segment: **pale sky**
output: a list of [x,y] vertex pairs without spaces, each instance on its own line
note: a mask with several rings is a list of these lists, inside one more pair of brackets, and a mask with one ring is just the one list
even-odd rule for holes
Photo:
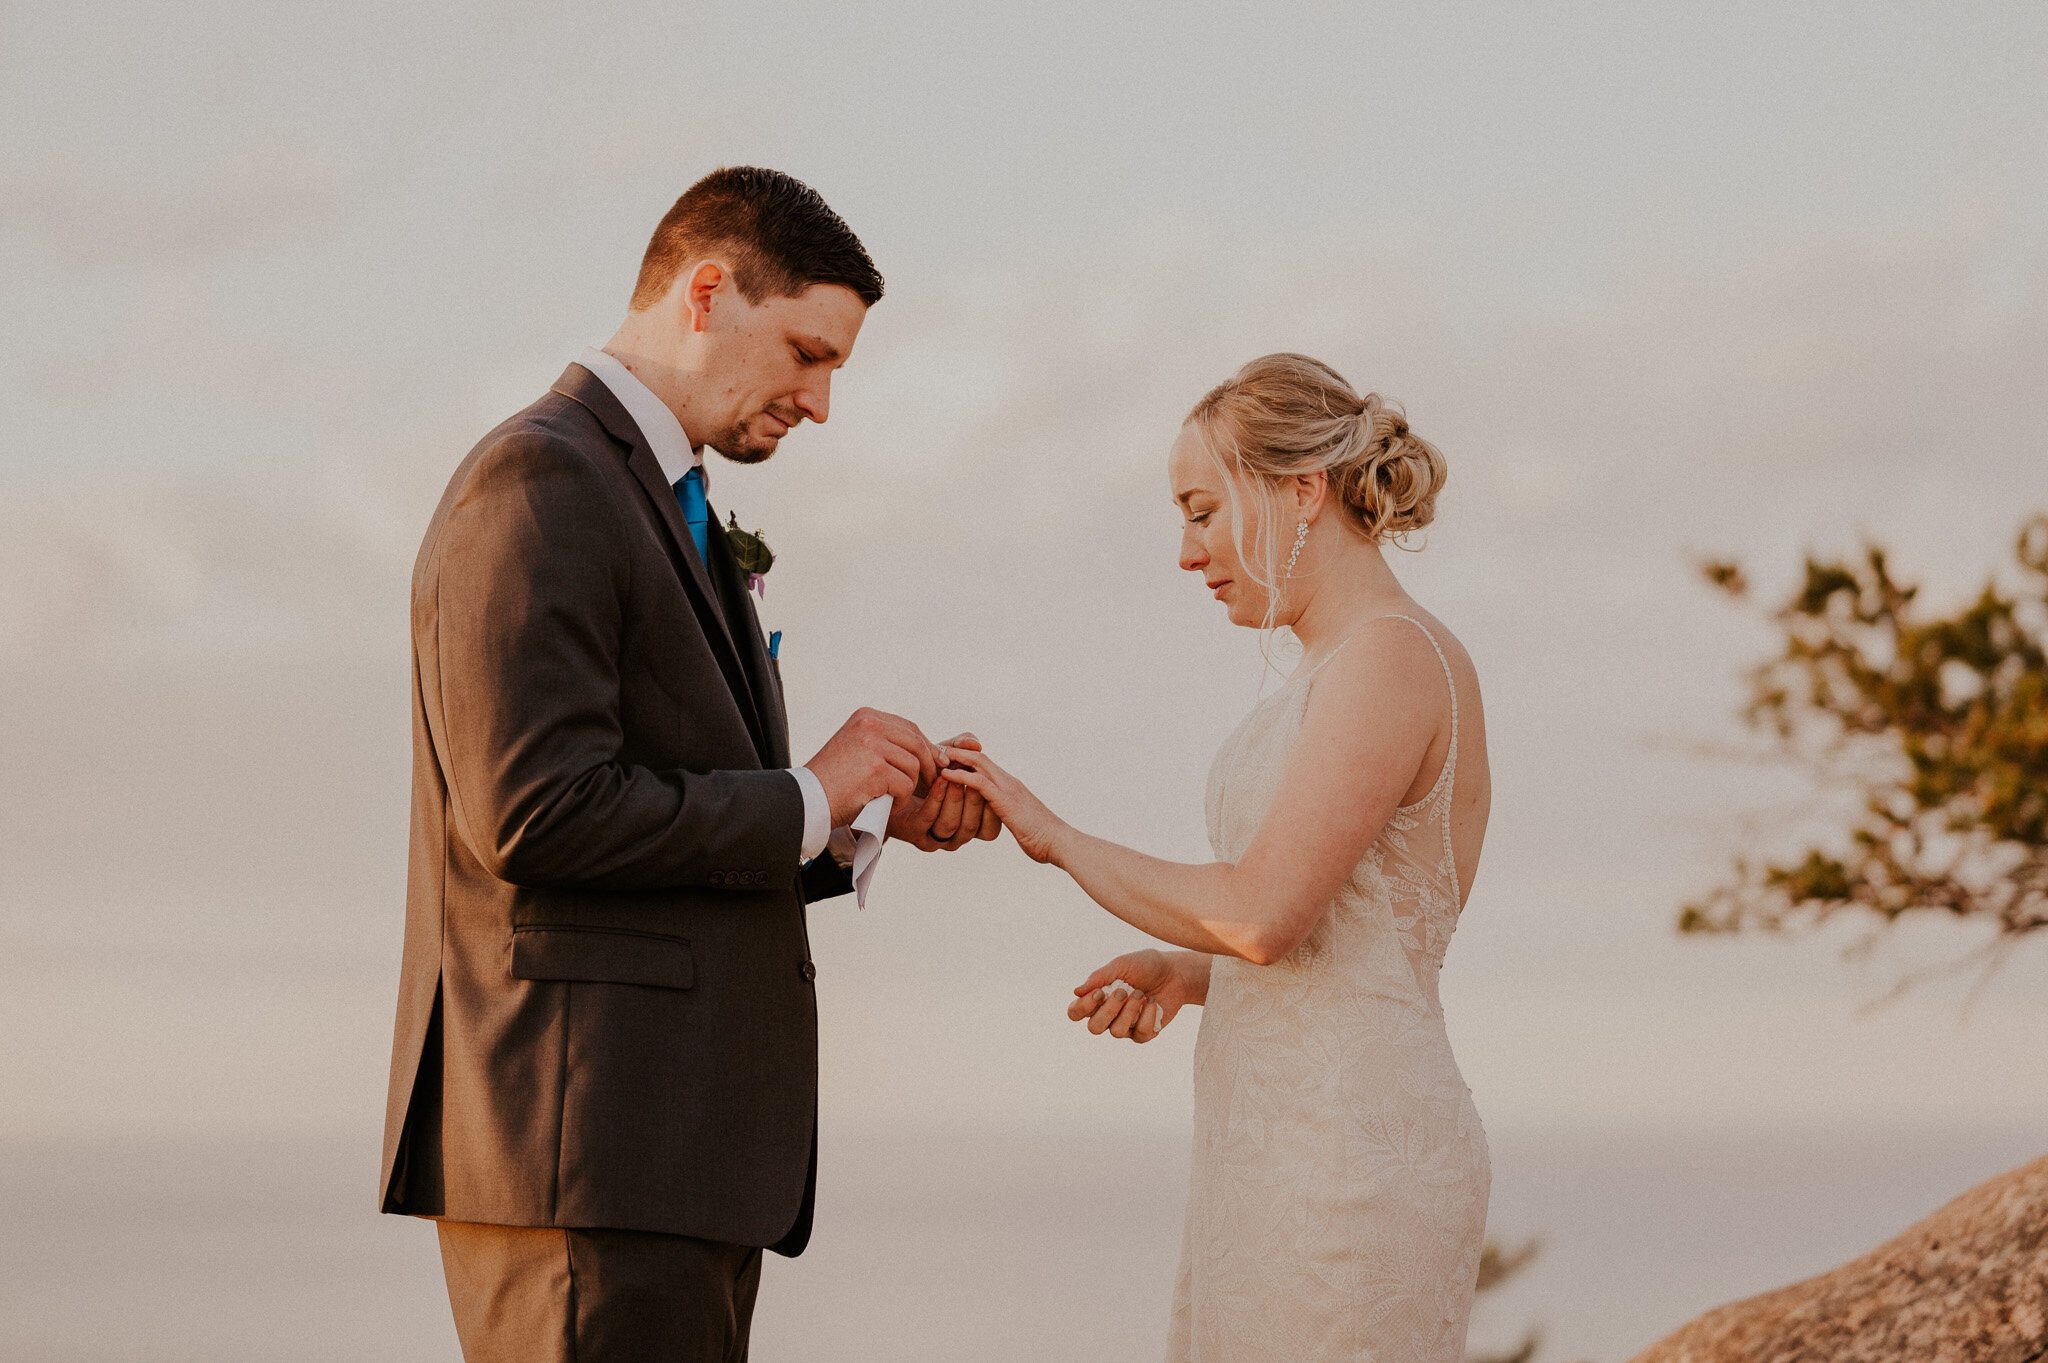
[[[1859,1016],[1899,970],[1975,944],[1950,928],[1851,967],[1830,942],[1681,943],[1673,914],[1800,807],[1796,782],[1687,751],[1739,737],[1740,674],[1769,636],[1695,582],[1695,555],[1734,551],[1775,587],[1802,554],[1882,537],[1939,601],[1973,590],[2048,493],[2048,10],[2038,5],[1376,6],[787,6],[387,5],[0,6],[0,413],[0,861],[0,1135],[56,1137],[249,1131],[374,1134],[381,1117],[402,918],[407,783],[406,584],[417,539],[446,476],[474,440],[616,325],[648,230],[680,189],[719,163],[769,163],[813,183],[863,236],[890,284],[834,394],[833,417],[756,470],[717,465],[712,493],[781,554],[763,614],[783,631],[795,746],[808,754],[860,703],[900,710],[940,734],[971,727],[1075,823],[1165,855],[1202,858],[1201,786],[1211,752],[1259,693],[1258,645],[1178,570],[1163,454],[1187,405],[1247,357],[1298,348],[1404,403],[1452,469],[1427,550],[1395,566],[1470,648],[1485,684],[1497,785],[1487,854],[1443,978],[1452,1035],[1482,1113],[1495,1130],[1916,1126],[2048,1119],[2048,950],[2023,950],[1965,1026],[1955,985]],[[894,849],[864,914],[838,900],[815,911],[828,1124],[1047,1122],[1121,1106],[1134,1122],[1184,1126],[1194,1013],[1143,1051],[1079,1040],[1060,1017],[1068,986],[1137,938],[1005,842],[941,861]]]

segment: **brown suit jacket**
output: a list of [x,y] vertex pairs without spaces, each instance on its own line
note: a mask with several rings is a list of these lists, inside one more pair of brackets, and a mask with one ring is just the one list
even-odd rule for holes
[[546,396],[487,435],[458,467],[424,537],[412,585],[414,775],[407,921],[384,1145],[382,1210],[501,1225],[654,1230],[799,1253],[808,1238],[815,1166],[816,1014],[805,900],[847,890],[847,874],[827,857],[799,872],[803,801],[792,777],[780,677],[714,513],[706,563],[698,554],[650,446],[608,387],[573,364]]

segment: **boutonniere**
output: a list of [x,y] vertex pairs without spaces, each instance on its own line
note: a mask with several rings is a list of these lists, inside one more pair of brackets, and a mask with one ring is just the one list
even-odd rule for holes
[[740,568],[748,574],[747,589],[757,592],[765,602],[765,576],[772,567],[775,557],[759,531],[749,532],[739,528],[735,513],[729,513],[729,522],[726,532],[729,545]]

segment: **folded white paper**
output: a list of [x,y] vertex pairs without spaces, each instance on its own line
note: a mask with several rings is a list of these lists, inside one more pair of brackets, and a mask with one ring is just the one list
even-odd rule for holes
[[893,796],[883,795],[867,803],[850,825],[856,839],[852,870],[858,906],[863,909],[873,873],[886,839],[888,822],[893,806]]

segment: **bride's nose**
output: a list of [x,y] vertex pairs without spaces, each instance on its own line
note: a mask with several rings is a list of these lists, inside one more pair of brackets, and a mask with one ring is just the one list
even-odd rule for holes
[[1192,571],[1199,571],[1206,567],[1209,557],[1197,536],[1191,531],[1184,531],[1178,562],[1180,569]]

